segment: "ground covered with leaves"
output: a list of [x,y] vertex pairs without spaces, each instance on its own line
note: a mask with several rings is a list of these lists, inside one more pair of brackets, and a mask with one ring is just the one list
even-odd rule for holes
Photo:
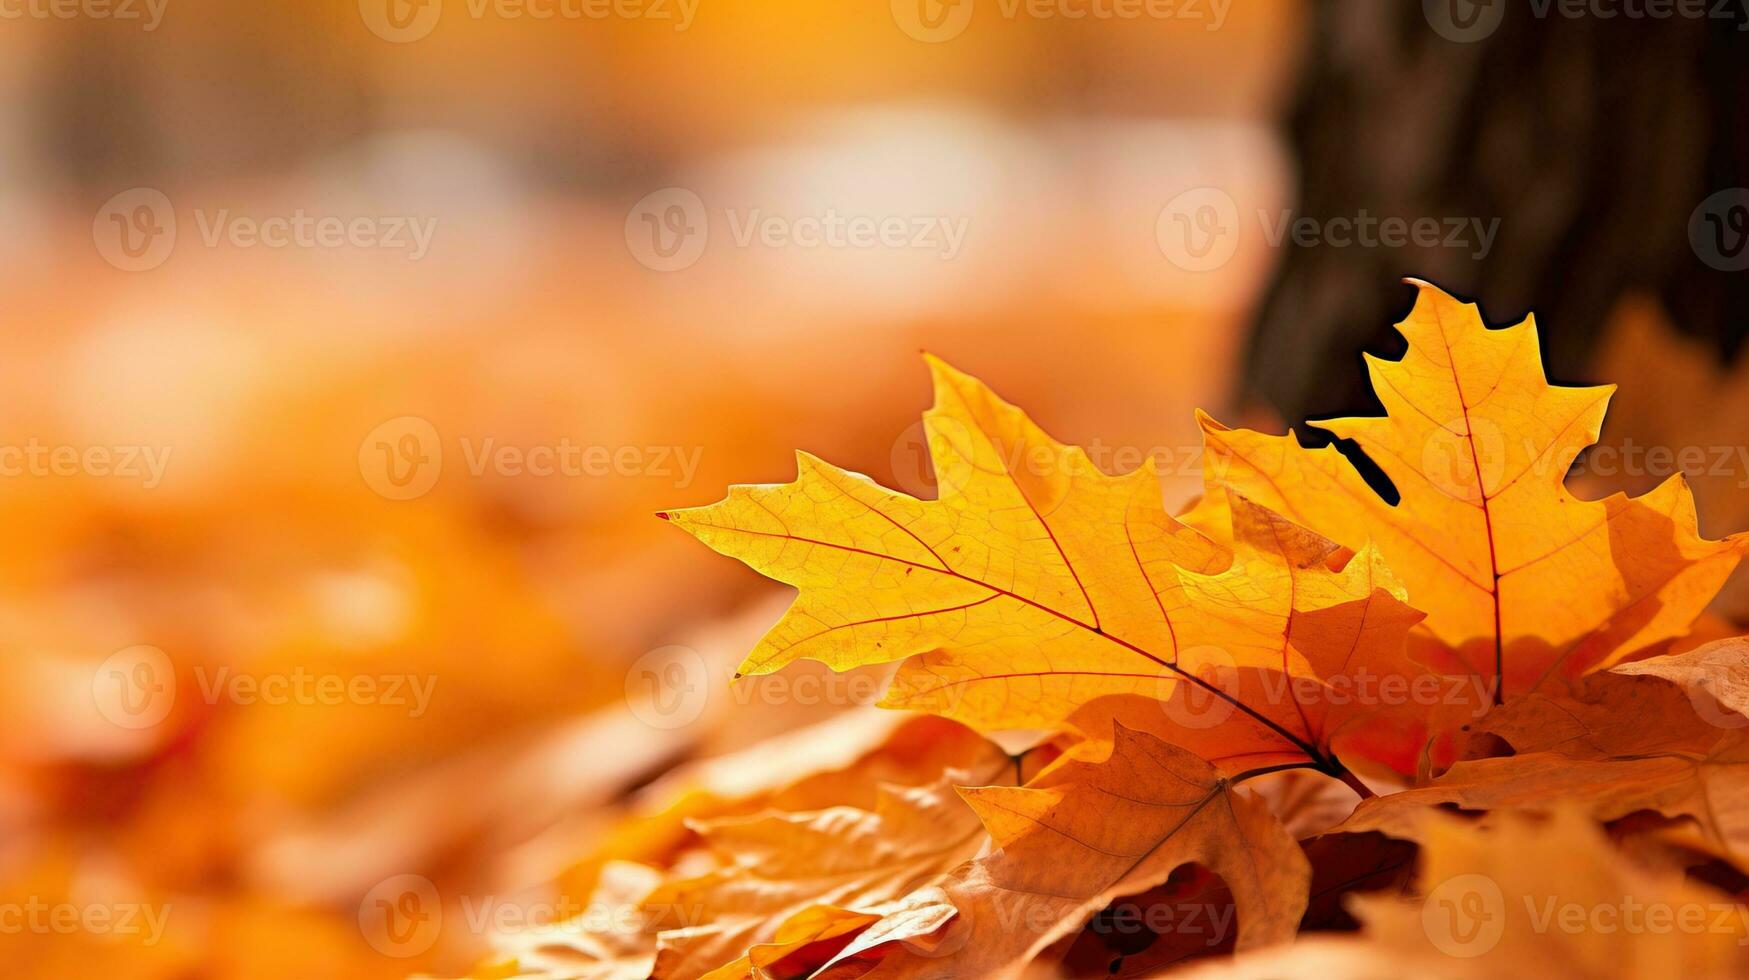
[[1581,500],[1564,483],[1574,460],[1597,440],[1612,389],[1548,384],[1534,322],[1490,329],[1474,307],[1421,283],[1400,360],[1367,363],[1385,415],[1315,423],[1358,447],[1386,479],[1369,481],[1343,452],[1203,420],[1205,495],[1185,514],[1168,513],[1152,466],[1111,476],[968,376],[932,358],[936,402],[924,418],[938,499],[918,500],[804,454],[791,484],[733,487],[720,503],[660,515],[710,547],[798,590],[795,602],[748,655],[740,674],[767,675],[806,659],[842,672],[890,664],[883,714],[852,714],[749,750],[762,761],[728,782],[695,771],[691,790],[609,829],[567,883],[595,895],[576,920],[509,945],[477,975],[612,978],[1135,976],[1279,977],[1749,976],[1749,966],[1749,690],[1749,639],[1704,613],[1749,539],[1704,540],[1680,475],[1642,496]]

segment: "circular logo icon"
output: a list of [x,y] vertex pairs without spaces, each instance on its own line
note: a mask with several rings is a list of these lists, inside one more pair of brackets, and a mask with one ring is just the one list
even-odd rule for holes
[[1486,954],[1499,943],[1505,928],[1505,900],[1500,886],[1490,877],[1474,873],[1455,876],[1444,881],[1427,895],[1422,908],[1422,922],[1425,934],[1438,950],[1453,957],[1472,958]]
[[1179,268],[1193,272],[1211,271],[1225,265],[1236,252],[1239,241],[1239,211],[1232,197],[1216,187],[1199,187],[1181,193],[1167,203],[1158,216],[1155,229],[1158,246],[1169,261]]
[[1487,492],[1500,487],[1507,463],[1507,440],[1501,427],[1486,418],[1453,418],[1435,429],[1424,444],[1421,473],[1436,487],[1455,499],[1480,503]]
[[158,268],[170,258],[176,243],[177,228],[175,211],[168,197],[157,189],[141,187],[122,192],[109,199],[97,212],[92,229],[94,243],[101,257],[113,267],[126,272],[142,272]]
[[[911,927],[917,931],[901,940],[901,945],[909,952],[921,958],[936,959],[953,956],[966,947],[972,937],[973,927],[949,902],[945,901],[918,915],[923,921]],[[1022,893],[994,889],[991,894],[999,906],[1011,902],[1026,902],[1030,899]],[[1013,915],[1002,921],[1017,921]]]
[[690,725],[700,717],[708,703],[710,695],[708,668],[702,656],[688,646],[670,645],[651,650],[634,662],[625,677],[625,693],[627,704],[635,717],[653,729],[668,730]]
[[896,25],[909,37],[925,43],[942,43],[956,38],[966,30],[972,19],[974,0],[891,0],[891,12]]
[[442,471],[442,445],[437,429],[428,421],[416,416],[404,416],[385,421],[370,431],[360,445],[358,451],[359,470],[365,482],[373,491],[387,499],[398,501],[410,500],[424,495],[434,486]]
[[1719,271],[1736,272],[1749,268],[1749,188],[1732,188],[1712,194],[1700,203],[1692,213],[1688,225],[1690,243],[1696,254],[1705,264]]
[[1434,31],[1448,40],[1460,43],[1471,43],[1485,39],[1497,30],[1503,19],[1507,0],[1423,0],[1423,10],[1425,18]]
[[401,958],[416,956],[428,950],[437,940],[442,921],[442,907],[436,887],[428,878],[417,874],[402,874],[383,880],[371,888],[361,900],[358,911],[358,922],[362,935],[372,948],[386,956]]
[[392,43],[411,43],[427,37],[436,27],[442,12],[442,0],[359,0],[360,15],[367,27],[377,36]]
[[701,197],[687,188],[672,187],[649,193],[632,207],[625,220],[624,233],[628,248],[637,262],[654,271],[669,272],[685,269],[696,263],[704,252],[709,236],[708,213]]
[[1159,682],[1160,692],[1157,696],[1163,710],[1172,721],[1186,729],[1205,730],[1220,725],[1233,715],[1241,694],[1241,678],[1237,662],[1227,651],[1219,647],[1203,645],[1188,648],[1180,652],[1176,662],[1180,671],[1164,671]]
[[175,669],[169,657],[159,648],[147,645],[136,645],[113,653],[99,665],[91,680],[94,700],[100,713],[113,724],[128,729],[145,729],[159,724],[170,714],[176,698]]
[[[946,499],[959,494],[976,470],[973,460],[978,450],[971,429],[956,418],[931,413],[907,427],[893,445],[890,454],[893,480],[898,488],[919,499]],[[937,453],[945,454],[948,462],[938,467],[935,461]]]
[[1733,655],[1728,651],[1722,650],[1708,655],[1697,665],[1686,693],[1697,715],[1704,721],[1718,728],[1735,729],[1749,726],[1749,717],[1732,705],[1749,705],[1749,666],[1740,654]]

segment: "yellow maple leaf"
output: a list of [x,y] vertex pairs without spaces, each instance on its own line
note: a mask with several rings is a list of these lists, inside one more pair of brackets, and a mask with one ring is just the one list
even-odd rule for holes
[[[937,402],[924,417],[941,497],[921,501],[802,454],[794,483],[735,488],[718,504],[663,514],[710,546],[800,590],[794,605],[753,651],[741,671],[765,674],[802,657],[823,661],[835,669],[908,658],[883,705],[943,714],[983,729],[1059,729],[1083,706],[1102,698],[1132,697],[1157,716],[1150,723],[1126,715],[1126,723],[1173,739],[1226,744],[1210,757],[1251,756],[1255,764],[1309,763],[1336,772],[1328,740],[1346,720],[1303,705],[1306,690],[1262,678],[1325,678],[1319,671],[1367,668],[1400,658],[1403,636],[1416,616],[1373,551],[1356,554],[1242,503],[1236,507],[1238,557],[1165,513],[1152,461],[1123,476],[1106,476],[1080,448],[1063,446],[979,382],[931,358]],[[1174,725],[1174,707],[1191,691],[1227,710],[1217,725]]]

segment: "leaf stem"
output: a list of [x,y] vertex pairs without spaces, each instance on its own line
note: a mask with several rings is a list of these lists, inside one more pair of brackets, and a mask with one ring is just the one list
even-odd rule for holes
[[1323,773],[1338,779],[1354,791],[1363,800],[1376,798],[1377,794],[1362,782],[1352,771],[1332,760],[1285,763],[1247,771],[1231,778],[1230,782],[1235,785],[1250,779],[1273,773],[1298,769],[1307,769]]
[[1229,781],[1235,784],[1254,778],[1278,772],[1300,769],[1311,769],[1317,771],[1326,771],[1324,767],[1314,762],[1307,761],[1287,763],[1269,766],[1247,771],[1233,777]]
[[1376,798],[1377,794],[1373,791],[1350,770],[1345,767],[1338,767],[1336,771],[1330,774],[1334,775],[1356,792],[1360,799],[1364,800]]

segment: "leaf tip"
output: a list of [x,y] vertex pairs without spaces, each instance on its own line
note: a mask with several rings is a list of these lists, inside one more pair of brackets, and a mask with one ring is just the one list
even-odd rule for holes
[[1218,433],[1230,431],[1231,427],[1221,422],[1206,411],[1197,407],[1194,411],[1195,419],[1200,429],[1205,433]]

